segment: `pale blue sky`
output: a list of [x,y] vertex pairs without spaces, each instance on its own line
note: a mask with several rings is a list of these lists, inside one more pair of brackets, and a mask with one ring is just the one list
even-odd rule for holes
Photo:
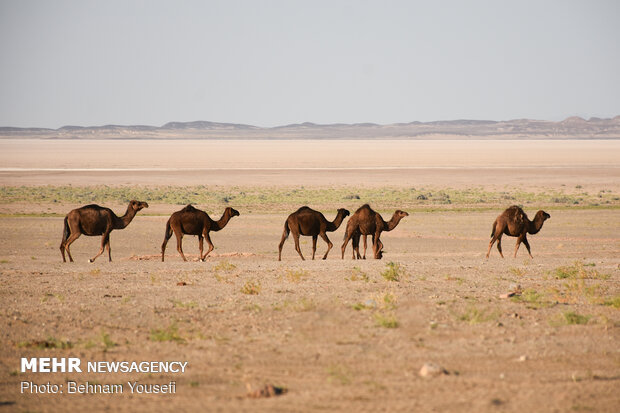
[[62,1],[0,0],[0,126],[53,127],[68,125],[138,124],[161,125],[169,121],[205,120],[271,126],[308,121],[317,123],[356,122],[386,123],[464,118],[502,120],[521,118],[560,120],[571,115],[609,117],[620,115],[620,1],[154,1]]

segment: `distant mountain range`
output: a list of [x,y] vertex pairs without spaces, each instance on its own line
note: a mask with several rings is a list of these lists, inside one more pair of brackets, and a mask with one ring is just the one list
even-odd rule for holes
[[308,122],[267,128],[243,124],[224,123],[204,121],[184,122],[169,122],[162,126],[135,125],[75,126],[64,126],[57,129],[35,128],[0,127],[0,138],[83,139],[469,139],[620,139],[620,115],[610,119],[570,117],[558,122],[524,119],[504,121],[474,120],[459,120],[400,123],[382,125],[371,123],[339,124],[317,124]]

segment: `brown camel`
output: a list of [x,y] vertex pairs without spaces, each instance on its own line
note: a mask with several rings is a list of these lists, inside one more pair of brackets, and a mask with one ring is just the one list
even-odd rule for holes
[[306,206],[303,206],[289,216],[285,222],[284,229],[281,241],[279,245],[279,261],[281,261],[281,254],[284,243],[292,231],[295,244],[295,248],[303,261],[305,259],[302,254],[299,244],[299,235],[312,236],[313,246],[313,251],[312,258],[314,261],[315,256],[317,239],[319,235],[328,244],[328,248],[323,257],[324,261],[327,257],[333,245],[327,236],[325,232],[332,232],[337,230],[346,216],[350,214],[348,210],[341,208],[339,209],[335,218],[332,222],[327,221],[323,214]]
[[396,210],[389,222],[384,221],[380,214],[371,209],[370,205],[366,204],[361,207],[352,215],[347,224],[344,240],[341,250],[343,260],[346,247],[350,239],[353,239],[353,259],[356,258],[356,251],[358,260],[360,258],[359,249],[359,239],[363,234],[364,238],[365,249],[366,251],[366,236],[371,234],[373,242],[373,255],[375,259],[381,259],[383,254],[382,250],[383,245],[380,240],[380,236],[383,231],[391,231],[397,226],[401,219],[409,215],[406,211]]
[[544,211],[540,210],[536,213],[534,220],[530,221],[524,211],[519,206],[511,206],[505,210],[502,214],[498,216],[493,225],[491,238],[486,256],[488,260],[493,243],[497,242],[497,248],[502,258],[504,258],[501,246],[501,238],[503,234],[514,237],[518,237],[514,253],[515,258],[521,242],[524,243],[531,258],[533,258],[531,254],[529,242],[526,237],[528,233],[533,235],[539,232],[545,221],[550,218],[550,215]]
[[64,223],[63,237],[60,246],[63,262],[66,262],[65,253],[65,249],[71,262],[74,262],[70,252],[70,245],[82,234],[89,236],[95,236],[102,235],[101,248],[97,255],[89,260],[92,264],[103,252],[106,246],[109,257],[109,261],[112,261],[111,257],[110,242],[109,236],[111,231],[115,229],[123,229],[128,226],[138,211],[144,208],[148,208],[148,203],[134,200],[131,200],[123,217],[118,217],[111,209],[92,204],[71,211],[65,216]]
[[[190,205],[186,205],[183,209],[172,214],[167,222],[166,227],[165,237],[161,248],[162,252],[162,263],[164,260],[164,255],[167,243],[174,231],[177,241],[177,249],[185,262],[187,260],[182,250],[182,238],[184,234],[191,235],[197,235],[199,240],[200,260],[204,261],[208,255],[214,248],[209,235],[210,231],[219,231],[224,228],[232,217],[241,215],[238,211],[230,207],[226,208],[221,218],[217,221],[213,221],[207,213]],[[203,238],[205,238],[209,246],[207,253],[203,255]]]

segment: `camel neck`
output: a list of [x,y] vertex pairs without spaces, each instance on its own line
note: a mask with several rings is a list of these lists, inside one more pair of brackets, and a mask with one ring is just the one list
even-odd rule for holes
[[384,227],[385,227],[384,231],[390,231],[394,229],[399,223],[402,217],[398,215],[395,213],[389,222],[383,222],[385,223]]
[[114,229],[123,229],[128,226],[131,221],[132,221],[136,214],[135,210],[129,206],[128,206],[126,211],[124,215],[123,216],[119,218],[120,217],[115,216]]
[[224,228],[227,224],[231,217],[227,210],[225,211],[222,216],[218,221],[213,221],[214,225],[212,229],[214,231],[218,231]]
[[533,235],[539,232],[543,225],[544,221],[542,215],[536,215],[535,219],[534,220],[529,222],[528,229],[528,233],[532,234]]
[[335,218],[332,222],[328,222],[326,230],[330,232],[336,231],[342,223],[344,219],[344,214],[339,212]]

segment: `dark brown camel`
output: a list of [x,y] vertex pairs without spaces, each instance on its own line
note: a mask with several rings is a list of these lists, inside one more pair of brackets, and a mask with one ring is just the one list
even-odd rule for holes
[[103,252],[106,246],[109,257],[109,261],[112,261],[111,257],[110,242],[109,236],[111,231],[115,229],[123,229],[128,226],[138,211],[144,208],[148,208],[148,203],[139,201],[131,200],[123,217],[118,217],[111,209],[92,204],[71,211],[65,216],[64,223],[63,237],[60,246],[63,262],[66,262],[65,249],[71,262],[73,262],[69,247],[81,234],[89,236],[95,236],[102,235],[101,248],[97,255],[89,260],[92,264]]
[[[164,260],[164,255],[167,243],[174,231],[177,241],[177,250],[185,262],[187,260],[182,250],[182,238],[184,234],[191,235],[197,235],[199,240],[200,260],[204,261],[208,255],[214,248],[209,235],[210,231],[219,231],[224,228],[232,217],[241,215],[238,211],[230,207],[226,208],[221,218],[217,221],[213,221],[207,213],[190,205],[186,205],[183,209],[172,214],[167,222],[166,227],[165,237],[161,248],[162,252],[162,263]],[[209,246],[207,253],[203,255],[203,238],[205,238]]]
[[288,237],[290,232],[292,232],[295,244],[295,248],[303,261],[305,259],[302,254],[299,244],[299,235],[312,236],[313,246],[313,251],[312,258],[314,261],[315,256],[317,239],[319,235],[328,244],[328,248],[323,257],[324,261],[327,257],[333,245],[327,236],[325,232],[332,232],[337,230],[346,216],[350,214],[348,210],[339,208],[335,219],[331,222],[327,221],[323,214],[306,206],[303,206],[293,213],[289,215],[284,225],[284,229],[281,241],[279,245],[279,261],[281,261],[281,254],[284,243]]
[[501,238],[503,234],[514,237],[518,237],[515,248],[514,255],[515,258],[521,242],[524,243],[531,258],[533,258],[531,254],[529,242],[526,237],[528,233],[533,235],[539,232],[545,221],[550,218],[550,215],[544,211],[540,210],[536,213],[534,220],[530,221],[524,211],[519,206],[511,206],[505,210],[502,214],[498,216],[493,225],[491,238],[486,256],[488,260],[493,243],[497,242],[497,248],[502,258],[504,258],[501,246]]
[[356,211],[348,221],[344,238],[344,242],[341,249],[343,260],[346,247],[350,239],[353,239],[353,259],[355,259],[357,254],[357,258],[360,259],[359,248],[359,240],[360,236],[364,236],[365,251],[366,249],[366,236],[371,234],[373,242],[373,255],[376,260],[382,258],[382,251],[383,245],[380,240],[380,236],[383,231],[391,231],[397,226],[401,219],[409,215],[406,211],[396,210],[389,222],[384,221],[380,214],[371,209],[369,205],[365,204]]

